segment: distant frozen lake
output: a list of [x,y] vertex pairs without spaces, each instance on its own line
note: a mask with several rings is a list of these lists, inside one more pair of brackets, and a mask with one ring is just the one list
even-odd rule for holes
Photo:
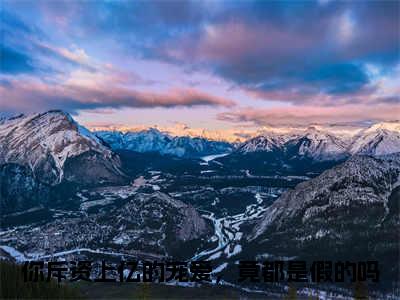
[[203,161],[208,162],[218,158],[226,156],[230,154],[230,152],[226,153],[218,154],[210,155],[202,157],[201,158]]

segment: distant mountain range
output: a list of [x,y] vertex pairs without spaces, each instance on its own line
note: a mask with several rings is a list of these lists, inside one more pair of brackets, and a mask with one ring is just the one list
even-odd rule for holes
[[142,153],[149,152],[154,152],[165,155],[174,155],[174,156],[191,158],[223,153],[230,152],[233,150],[233,145],[226,142],[213,141],[198,137],[176,136],[174,137],[153,128],[137,132],[128,132],[124,133],[117,131],[101,131],[95,132],[96,136],[106,142],[113,150],[129,150]]
[[[257,174],[303,174],[309,172],[317,174],[355,154],[360,154],[380,156],[400,151],[400,122],[378,123],[351,136],[336,135],[311,127],[301,133],[271,133],[256,137],[238,145],[225,142],[212,141],[202,138],[182,137],[174,137],[155,129],[133,132],[102,131],[93,133],[74,121],[70,115],[61,111],[50,111],[26,116],[22,115],[0,121],[0,178],[7,188],[3,188],[3,198],[7,198],[12,194],[17,198],[16,204],[24,202],[24,195],[34,198],[50,187],[65,183],[70,183],[82,186],[120,184],[128,182],[119,156],[115,151],[126,150],[141,153],[155,153],[191,159],[224,153],[231,153],[215,160],[229,172],[248,170]],[[125,154],[124,157],[134,157]]]
[[328,160],[335,160],[357,154],[376,155],[382,155],[400,152],[400,122],[382,122],[360,131],[352,136],[335,135],[335,134],[312,127],[301,133],[289,134],[271,134],[259,136],[251,139],[241,144],[235,151],[244,154],[255,152],[274,152],[279,151],[284,152],[288,152],[292,155],[308,157],[319,161]]
[[[0,123],[0,179],[3,211],[13,211],[34,206],[50,198],[50,191],[55,187],[69,185],[84,187],[93,186],[119,185],[128,183],[132,174],[139,174],[150,165],[154,168],[164,168],[181,172],[200,172],[201,163],[192,160],[207,156],[214,155],[213,168],[226,175],[246,172],[247,176],[252,175],[305,175],[313,177],[356,154],[379,156],[400,152],[400,122],[378,123],[351,136],[330,133],[311,127],[303,132],[278,134],[270,133],[256,137],[238,145],[198,138],[186,137],[174,137],[154,129],[124,133],[113,131],[91,132],[73,120],[69,114],[61,111],[48,111],[48,112],[3,119]],[[186,159],[181,161],[162,157],[164,155]],[[222,153],[229,154],[222,157],[217,156]],[[206,160],[205,165],[211,163]]]
[[111,146],[115,150],[130,150],[140,152],[154,152],[182,157],[199,157],[207,155],[233,152],[231,154],[248,154],[256,152],[266,152],[279,153],[290,159],[296,157],[310,158],[317,161],[341,160],[355,154],[382,155],[393,153],[400,151],[400,122],[382,122],[356,132],[351,135],[345,135],[314,127],[310,127],[302,131],[283,133],[278,133],[274,131],[257,136],[239,144],[208,140],[204,138],[183,136],[172,136],[153,128],[145,130],[132,132],[106,131],[99,131],[94,134]]

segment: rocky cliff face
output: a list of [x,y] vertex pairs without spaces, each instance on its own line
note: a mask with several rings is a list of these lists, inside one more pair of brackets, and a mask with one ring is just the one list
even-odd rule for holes
[[273,204],[267,208],[260,221],[255,224],[254,229],[248,237],[249,249],[256,249],[260,252],[283,256],[299,256],[305,258],[309,257],[323,259],[365,260],[369,259],[378,260],[386,270],[385,276],[390,280],[390,275],[396,275],[398,267],[393,265],[393,261],[398,259],[400,223],[398,212],[400,199],[399,195],[400,177],[400,153],[384,157],[376,158],[365,156],[355,156],[342,164],[326,171],[316,178],[300,184],[296,188],[285,193]]
[[[316,178],[300,184],[293,190],[291,190],[281,196],[274,204],[269,207],[264,215],[263,221],[258,224],[252,237],[256,237],[272,226],[278,230],[284,228],[295,220],[297,220],[304,224],[318,220],[321,215],[331,215],[336,211],[355,209],[366,206],[379,210],[382,219],[389,213],[388,204],[388,199],[393,190],[400,184],[399,178],[400,170],[400,154],[397,154],[382,158],[375,158],[367,156],[356,156],[350,159],[346,162],[338,166],[326,171]],[[380,220],[376,218],[376,223]]]
[[[46,198],[50,188],[65,182],[81,185],[94,185],[107,183],[112,184],[123,183],[125,178],[120,168],[120,162],[118,156],[105,146],[93,135],[83,127],[79,125],[66,113],[59,111],[50,111],[45,113],[22,116],[2,121],[0,125],[0,165],[2,178],[0,192],[3,207],[15,198],[17,202],[13,207],[21,207],[24,198],[32,200],[25,201],[28,207],[34,206],[34,199],[41,197]],[[15,197],[10,194],[19,195]]]
[[[60,183],[65,177],[65,169],[66,165],[76,158],[85,163],[85,167],[91,166],[97,168],[97,172],[101,172],[100,176],[112,181],[120,181],[122,173],[119,169],[120,165],[118,157],[114,155],[112,151],[100,143],[98,139],[83,127],[79,125],[66,113],[59,111],[51,111],[44,113],[18,117],[4,122],[0,126],[0,164],[13,163],[29,167],[37,179],[46,184],[53,185]],[[86,178],[84,168],[80,168],[75,171],[74,177],[70,175],[66,178],[86,183],[92,179]],[[82,176],[79,175],[83,172]]]
[[0,209],[3,215],[5,214],[21,210],[31,207],[35,207],[47,202],[49,198],[49,190],[47,186],[35,180],[33,173],[29,168],[16,164],[5,164],[0,166]]

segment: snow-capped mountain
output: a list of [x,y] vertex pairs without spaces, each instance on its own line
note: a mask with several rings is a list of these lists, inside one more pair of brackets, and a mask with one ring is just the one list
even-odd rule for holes
[[26,167],[31,170],[35,178],[45,184],[54,185],[58,184],[64,180],[82,183],[95,183],[101,181],[120,182],[123,175],[120,169],[119,158],[94,135],[74,121],[69,114],[59,111],[49,111],[49,112],[16,117],[3,121],[0,125],[0,165],[9,164],[14,164]]
[[364,154],[381,155],[400,152],[400,122],[385,122],[373,125],[367,129],[343,133],[339,130],[333,131],[328,128],[311,126],[305,129],[283,132],[271,131],[250,139],[238,145],[230,144],[226,142],[213,141],[198,137],[180,136],[172,136],[153,128],[145,130],[125,133],[117,131],[99,131],[94,133],[114,149],[130,150],[140,152],[154,152],[182,157],[193,157],[230,152],[237,154],[246,154],[267,152],[272,153],[280,153],[289,159],[295,157],[300,158],[304,157],[317,161],[339,161],[355,154]]
[[199,157],[207,155],[217,154],[229,152],[232,150],[232,145],[226,142],[212,141],[202,138],[195,138],[184,136],[178,136],[174,137],[153,128],[137,132],[128,132],[124,133],[117,131],[102,131],[94,132],[97,136],[111,146],[112,149],[117,150],[128,150],[145,153],[146,152],[156,152],[165,155],[174,155],[180,157]]
[[311,126],[304,134],[289,141],[285,144],[287,151],[289,151],[291,155],[302,157],[307,157],[317,161],[334,160],[339,160],[344,158],[348,156],[347,151],[347,145],[344,141],[333,135],[329,133],[318,130]]
[[162,133],[156,129],[143,130],[145,131],[123,133],[118,131],[101,131],[95,132],[96,135],[108,144],[109,144],[112,149],[119,149],[130,150],[140,152],[160,152],[164,151],[166,145],[171,142],[171,138],[167,135]]
[[226,142],[212,141],[202,138],[194,138],[181,136],[179,137],[174,137],[171,141],[167,146],[165,153],[183,157],[198,157],[216,154],[226,153],[232,151],[232,145]]
[[282,136],[270,134],[271,135],[266,135],[260,136],[253,138],[238,146],[236,150],[236,152],[246,153],[257,152],[261,151],[270,152],[282,150],[283,147],[286,141],[284,136]]
[[125,183],[127,179],[121,170],[120,158],[107,147],[101,143],[99,139],[74,121],[69,114],[59,111],[48,111],[50,112],[27,115],[22,115],[4,120],[0,125],[0,203],[2,212],[10,213],[39,206],[47,203],[60,194],[53,191],[61,184],[79,186],[88,186],[110,184],[120,184]]
[[353,154],[357,154],[376,155],[376,156],[399,152],[400,152],[400,122],[384,122],[373,125],[369,128],[365,129],[355,136],[349,148],[349,153]]
[[312,159],[316,161],[335,160],[340,160],[348,156],[347,149],[348,145],[344,141],[330,133],[321,131],[313,127],[309,127],[304,133],[277,135],[279,134],[270,134],[257,137],[249,140],[238,147],[236,151],[243,154],[250,154],[256,152],[280,152],[280,154],[288,159],[299,158],[303,157]]
[[400,122],[386,122],[382,123],[378,123],[366,129],[362,130],[351,137],[345,135],[335,134],[331,132],[313,127],[308,128],[302,132],[279,134],[267,134],[253,138],[239,145],[235,152],[245,154],[257,152],[275,152],[280,151],[289,158],[296,157],[300,158],[305,157],[310,158],[316,161],[339,160],[357,154],[376,155],[376,156],[400,152]]

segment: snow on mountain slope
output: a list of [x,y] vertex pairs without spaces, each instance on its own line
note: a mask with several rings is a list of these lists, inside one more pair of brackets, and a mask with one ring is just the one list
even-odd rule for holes
[[318,161],[331,160],[336,160],[341,159],[347,156],[347,146],[345,142],[331,134],[323,132],[311,127],[307,131],[304,135],[289,141],[285,146],[289,148],[291,146],[295,148],[295,155],[308,157]]
[[[101,144],[99,139],[86,129],[75,122],[70,115],[61,111],[49,111],[49,112],[16,117],[5,121],[0,125],[0,164],[14,163],[19,165],[28,166],[39,179],[44,182],[52,185],[60,183],[65,178],[65,172],[66,162],[74,158],[85,156],[86,165],[96,166],[96,170],[100,176],[109,179],[116,178],[121,175],[119,159],[114,153],[105,146]],[[79,180],[69,166],[69,178]],[[94,180],[99,179],[95,177],[96,173],[94,173]]]
[[291,158],[295,156],[298,157],[308,157],[319,161],[328,160],[334,160],[341,159],[346,156],[346,148],[347,146],[345,142],[331,134],[320,131],[312,127],[300,134],[283,134],[285,135],[271,134],[265,135],[254,138],[242,144],[238,147],[237,152],[245,153],[260,152],[268,152],[279,151]]
[[383,271],[381,281],[392,282],[398,273],[400,267],[392,261],[399,261],[399,242],[398,235],[400,228],[399,204],[400,196],[400,153],[377,158],[364,155],[358,155],[310,180],[299,184],[295,188],[283,193],[272,205],[268,207],[255,224],[247,236],[248,243],[242,252],[249,258],[256,248],[260,252],[268,253],[269,258],[286,256],[290,257],[294,256],[300,260],[306,258],[312,260],[323,258],[329,260],[351,260],[357,261],[379,258],[379,266]]
[[99,131],[94,133],[102,139],[114,149],[119,149],[130,150],[140,152],[161,152],[171,140],[172,138],[167,135],[162,133],[156,129],[143,130],[145,131],[123,133],[118,131]]
[[286,136],[275,135],[270,133],[269,135],[265,135],[256,137],[249,140],[243,143],[237,148],[236,152],[247,153],[264,151],[269,152],[281,150],[284,145],[287,138]]
[[240,145],[235,152],[245,154],[256,152],[266,152],[281,151],[290,157],[306,157],[311,158],[317,161],[336,160],[340,160],[354,154],[378,155],[382,155],[400,152],[400,122],[382,122],[360,131],[354,131],[354,135],[336,133],[322,128],[310,127],[303,131],[297,131],[294,133],[285,133],[281,134],[273,133],[266,133],[260,136],[248,140]]
[[224,142],[210,141],[203,138],[194,138],[182,136],[173,137],[167,134],[161,132],[151,127],[150,129],[137,132],[130,132],[124,133],[116,131],[101,131],[94,133],[101,139],[111,146],[112,149],[118,149],[129,150],[139,152],[157,152],[161,154],[167,154],[182,157],[202,157],[200,156],[229,152],[232,148],[231,144]]
[[229,152],[232,150],[232,145],[226,142],[210,141],[206,139],[202,138],[194,138],[182,136],[183,137],[174,137],[171,141],[167,146],[165,153],[179,156],[194,157],[199,157],[207,155],[218,154]]
[[312,222],[313,219],[327,212],[333,213],[334,210],[338,210],[356,205],[370,205],[377,203],[382,206],[384,215],[387,205],[387,199],[390,194],[400,183],[400,154],[396,154],[380,159],[374,158],[367,156],[355,156],[344,163],[326,171],[319,176],[311,180],[299,184],[296,188],[285,193],[275,202],[268,208],[259,224],[255,227],[253,239],[258,236],[272,226],[279,228],[291,224],[291,220],[295,220],[301,223]]
[[357,135],[356,135],[351,144],[349,150],[350,154],[357,154],[376,155],[376,156],[400,152],[400,122],[384,122],[373,125],[369,128],[362,131]]
[[[238,154],[246,154],[258,152],[267,152],[271,153],[280,151],[285,155],[292,157],[307,157],[317,161],[340,160],[354,154],[365,154],[380,155],[399,152],[400,122],[381,122],[363,130],[351,130],[345,129],[343,133],[340,128],[334,127],[334,131],[331,127],[312,126],[305,129],[277,132],[276,130],[264,131],[262,135],[250,139],[237,146],[233,153]],[[136,132],[101,131],[94,133],[114,149],[122,149],[140,152],[155,152],[183,157],[196,157],[229,152],[233,150],[234,146],[228,143],[212,141],[202,138],[194,138],[186,136],[172,136],[152,128]]]

